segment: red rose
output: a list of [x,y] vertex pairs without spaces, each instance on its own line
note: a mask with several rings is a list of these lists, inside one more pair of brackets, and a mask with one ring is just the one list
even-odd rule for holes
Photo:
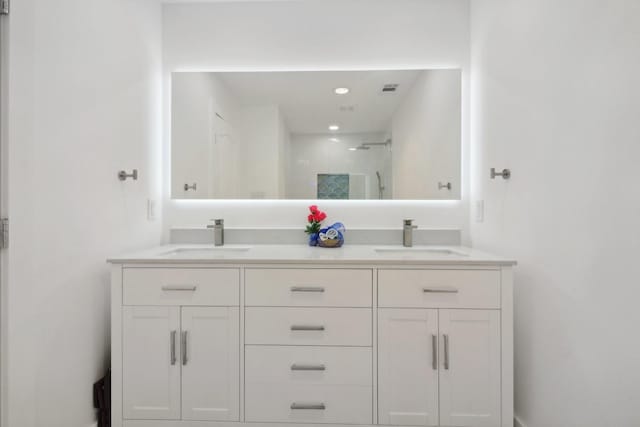
[[313,214],[315,214],[319,212],[317,205],[311,205],[309,208],[310,212]]
[[315,219],[314,214],[313,216],[312,214],[308,216],[308,222],[313,222]]
[[319,222],[323,221],[327,216],[324,212],[320,212],[320,210],[316,215],[316,220]]

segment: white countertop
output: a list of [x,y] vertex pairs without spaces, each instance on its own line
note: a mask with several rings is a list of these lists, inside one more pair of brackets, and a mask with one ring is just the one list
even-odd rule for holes
[[180,244],[161,246],[137,252],[109,258],[108,262],[115,264],[281,264],[353,264],[436,265],[482,265],[493,266],[516,265],[514,260],[486,253],[462,246],[415,246],[407,249],[397,245],[346,245],[341,248],[325,248],[291,244],[269,245],[227,245],[217,248],[212,245]]

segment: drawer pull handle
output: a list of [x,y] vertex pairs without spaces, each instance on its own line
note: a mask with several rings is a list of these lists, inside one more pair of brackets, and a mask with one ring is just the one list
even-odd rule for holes
[[170,332],[170,361],[171,365],[175,365],[177,360],[176,353],[176,338],[177,332],[178,331],[174,330]]
[[290,329],[292,330],[290,331],[324,331],[325,327],[321,325],[292,325]]
[[325,371],[326,369],[324,364],[315,365],[293,364],[291,367],[292,372],[293,371]]
[[293,410],[325,410],[326,408],[325,404],[323,403],[299,403],[295,402],[291,404],[290,408]]
[[426,293],[458,293],[459,291],[458,289],[452,288],[423,288],[423,292]]
[[444,367],[445,371],[450,369],[450,365],[449,354],[450,353],[449,346],[449,337],[448,333],[443,335],[444,343]]
[[303,286],[294,286],[292,287],[291,288],[291,292],[296,292],[315,293],[324,293],[325,291],[324,287]]
[[187,365],[188,361],[188,352],[187,348],[188,344],[188,333],[187,331],[183,331],[181,335],[181,341],[182,363],[183,365]]
[[438,350],[437,348],[438,344],[438,340],[437,335],[432,335],[432,369],[437,371],[438,367],[438,362],[437,360],[438,356]]
[[162,290],[165,291],[182,291],[195,292],[197,288],[198,287],[194,285],[192,286],[170,285],[165,285],[167,286],[162,286]]

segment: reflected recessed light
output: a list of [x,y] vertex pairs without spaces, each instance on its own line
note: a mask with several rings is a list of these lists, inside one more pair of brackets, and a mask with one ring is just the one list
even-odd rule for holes
[[357,148],[353,147],[348,148],[349,151],[357,151]]
[[339,87],[334,89],[335,94],[340,95],[344,95],[349,93],[350,91],[350,89],[345,87]]
[[327,128],[331,131],[337,131],[341,128],[337,125],[331,125]]
[[329,141],[334,142],[339,142],[339,139],[337,138],[330,138]]

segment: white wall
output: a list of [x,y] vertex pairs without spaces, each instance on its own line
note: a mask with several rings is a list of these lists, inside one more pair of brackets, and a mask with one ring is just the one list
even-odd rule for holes
[[287,192],[286,171],[289,163],[290,151],[291,135],[282,110],[279,110],[278,119],[278,169],[277,167],[278,175],[278,193],[279,197],[283,198]]
[[[11,228],[6,315],[7,330],[5,379],[8,388],[2,392],[4,425],[14,427],[84,427],[93,424],[92,383],[103,375],[108,365],[109,269],[105,258],[115,253],[157,244],[161,233],[160,222],[146,221],[146,198],[160,196],[160,117],[161,89],[160,8],[155,0],[119,0],[81,1],[19,0],[11,3],[9,53],[8,143],[9,147],[8,200]],[[116,176],[118,170],[139,168],[140,180],[121,183]]]
[[[197,72],[179,73],[173,73],[171,91],[171,196],[178,199],[279,199],[284,194],[285,148],[288,143],[289,132],[278,105],[242,105],[237,102],[237,96],[229,90],[216,73]],[[184,184],[196,185],[196,189],[184,190]]]
[[[237,130],[241,116],[233,95],[216,74],[211,73],[174,73],[171,96],[172,103],[171,108],[172,133],[171,168],[172,183],[171,194],[176,198],[197,199],[234,197],[244,187],[237,165],[241,142]],[[184,184],[192,185],[196,183],[196,189],[184,190]],[[224,162],[220,160],[221,155],[225,156]]]
[[[166,94],[170,88],[170,72],[177,70],[299,70],[443,68],[463,68],[463,172],[468,170],[468,124],[469,0],[328,0],[323,1],[249,2],[202,4],[165,4],[163,16],[165,82]],[[468,180],[465,172],[462,201],[404,202],[348,201],[323,202],[323,206],[335,220],[341,220],[349,227],[401,227],[401,220],[407,217],[414,218],[421,227],[463,228],[465,239],[468,228]],[[249,201],[170,201],[168,193],[170,186],[169,177],[165,175],[165,230],[172,225],[204,225],[212,217],[224,217],[227,226],[304,226],[308,201],[255,202]],[[169,140],[165,140],[165,165],[169,168],[170,156]],[[165,117],[168,117],[169,101],[165,98]],[[165,136],[171,132],[166,124]]]
[[[640,181],[640,87],[637,80],[640,75],[640,3],[634,0],[597,1],[593,0],[477,0],[472,1],[473,199],[485,199],[485,223],[472,223],[473,246],[513,256],[520,262],[516,270],[516,412],[527,427],[567,427],[640,426],[640,369],[640,341],[638,337],[640,289],[639,237],[640,199],[637,185]],[[487,179],[489,168],[512,168],[513,178],[509,181]]]
[[[459,70],[429,70],[421,73],[394,114],[392,119],[393,149],[393,192],[396,198],[405,199],[455,199],[460,197],[461,191],[461,125],[462,100],[461,87],[461,76]],[[451,183],[452,189],[439,189],[439,183]]]
[[244,106],[241,111],[242,116],[240,130],[244,142],[240,168],[246,179],[246,190],[244,198],[255,199],[277,199],[281,197],[280,189],[281,185],[282,156],[284,145],[284,139],[281,135],[281,130],[286,132],[282,124],[282,117],[278,105],[259,105],[257,106]]

